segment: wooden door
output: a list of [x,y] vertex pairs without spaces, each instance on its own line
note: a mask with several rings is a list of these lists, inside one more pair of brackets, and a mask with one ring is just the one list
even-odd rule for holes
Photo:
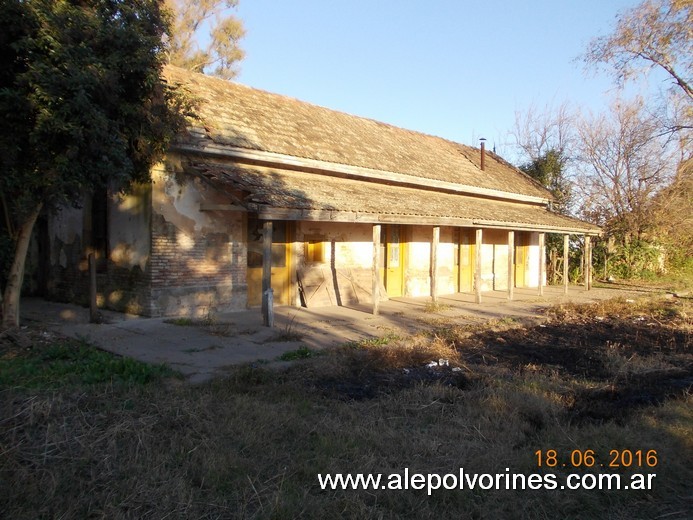
[[516,233],[515,252],[515,287],[526,287],[526,281],[525,277],[528,258],[528,247],[529,237],[527,233],[523,232]]
[[404,291],[403,283],[404,277],[404,242],[401,237],[402,229],[400,225],[386,225],[383,230],[383,235],[381,241],[381,250],[383,281],[388,297],[395,297],[402,296]]
[[473,288],[474,254],[475,246],[472,239],[474,230],[466,228],[459,228],[457,244],[457,264],[456,276],[458,292],[472,292]]
[[[273,221],[271,273],[271,284],[273,291],[274,304],[290,304],[290,236],[289,223],[285,221]],[[262,301],[262,221],[258,221],[256,217],[249,215],[247,229],[247,242],[248,246],[247,265],[248,306],[260,306]]]

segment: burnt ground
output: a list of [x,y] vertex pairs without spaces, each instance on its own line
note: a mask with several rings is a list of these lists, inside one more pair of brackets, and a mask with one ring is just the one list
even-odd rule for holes
[[[574,421],[598,421],[624,419],[640,407],[659,404],[668,399],[681,398],[690,393],[693,383],[693,352],[691,348],[691,302],[682,300],[659,300],[637,305],[623,300],[606,304],[566,306],[548,309],[546,322],[508,327],[478,326],[473,329],[452,327],[432,333],[431,338],[445,338],[453,352],[448,366],[429,366],[425,362],[403,367],[401,361],[392,363],[392,355],[384,356],[378,349],[398,349],[398,344],[371,348],[345,356],[343,372],[336,376],[319,377],[309,384],[326,395],[340,399],[364,400],[418,385],[439,384],[466,389],[498,378],[506,380],[531,375],[550,378],[564,388],[561,398],[567,412]],[[430,352],[428,359],[435,359]]]

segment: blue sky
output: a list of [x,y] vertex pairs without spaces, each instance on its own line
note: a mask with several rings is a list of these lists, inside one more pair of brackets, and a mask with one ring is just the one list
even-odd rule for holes
[[606,73],[586,73],[577,59],[591,38],[611,32],[617,12],[640,3],[634,0],[505,0],[431,0],[427,2],[407,0],[240,0],[238,13],[248,32],[242,44],[246,53],[237,82],[346,112],[477,146],[479,137],[488,137],[488,146],[498,145],[498,152],[510,155],[508,131],[514,126],[515,112],[525,112],[530,106],[558,105],[564,101],[598,111],[605,106],[614,87]]

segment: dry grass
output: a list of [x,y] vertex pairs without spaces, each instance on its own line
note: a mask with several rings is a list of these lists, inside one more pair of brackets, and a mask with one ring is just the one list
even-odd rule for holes
[[[227,379],[194,388],[174,380],[156,384],[123,386],[101,385],[79,388],[23,390],[6,386],[0,390],[0,485],[0,515],[7,518],[450,518],[686,518],[691,508],[690,483],[693,476],[693,409],[687,387],[673,384],[691,379],[690,303],[658,301],[637,303],[617,302],[595,307],[567,306],[551,310],[553,318],[544,327],[498,322],[489,326],[445,327],[427,335],[353,344],[299,363],[284,372],[248,367],[232,369]],[[594,450],[603,460],[611,449],[657,450],[660,462],[652,491],[436,491],[429,498],[424,491],[321,491],[318,486],[317,473],[380,472],[457,473],[462,466],[467,472],[538,473],[535,450]],[[639,395],[630,391],[636,382],[652,399],[618,400]],[[427,368],[429,361],[448,360],[448,365]],[[602,412],[589,415],[587,404]],[[643,376],[653,385],[641,385]]]

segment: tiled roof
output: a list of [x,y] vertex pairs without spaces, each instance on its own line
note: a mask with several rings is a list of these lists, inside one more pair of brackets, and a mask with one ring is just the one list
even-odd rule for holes
[[224,80],[167,66],[164,73],[170,83],[185,85],[200,102],[198,110],[199,120],[192,127],[188,140],[202,147],[212,144],[340,164],[413,176],[424,181],[428,179],[546,199],[551,199],[550,191],[487,150],[484,172],[479,168],[480,150],[437,137],[332,110],[280,95],[270,93]]
[[193,160],[187,163],[186,171],[204,177],[217,185],[245,194],[244,203],[261,213],[263,208],[280,208],[284,210],[294,210],[295,219],[309,219],[311,214],[316,212],[333,213],[323,219],[339,219],[339,214],[351,214],[354,221],[369,222],[409,222],[427,219],[440,219],[447,224],[494,226],[504,228],[519,228],[563,232],[599,233],[599,227],[572,218],[551,212],[541,205],[516,203],[400,186],[392,186],[380,183],[338,178],[282,169],[199,161]]

